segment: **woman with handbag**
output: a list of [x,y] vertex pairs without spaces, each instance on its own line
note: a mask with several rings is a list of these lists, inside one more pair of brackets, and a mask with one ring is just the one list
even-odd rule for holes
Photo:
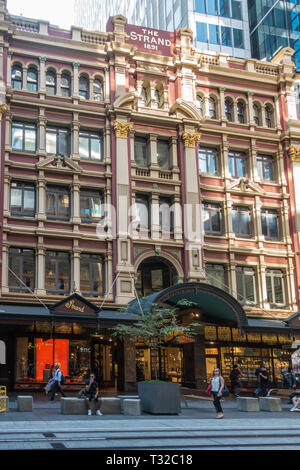
[[223,412],[220,401],[223,395],[223,391],[224,387],[226,388],[224,379],[221,375],[220,369],[216,368],[215,368],[213,372],[213,374],[211,378],[211,392],[213,396],[213,403],[217,412],[217,419],[222,419],[224,415]]

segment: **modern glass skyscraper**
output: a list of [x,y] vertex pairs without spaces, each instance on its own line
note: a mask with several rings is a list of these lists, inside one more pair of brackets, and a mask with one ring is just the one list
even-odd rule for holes
[[246,58],[251,56],[249,34],[249,29],[247,5],[247,0],[101,0],[75,0],[75,24],[88,29],[105,31],[108,18],[117,14],[125,15],[129,23],[168,31],[187,26],[194,31],[194,40],[197,48],[218,52],[222,52],[234,57]]
[[254,58],[270,60],[279,49],[283,47],[292,47],[295,51],[294,58],[297,69],[300,70],[300,0],[248,0],[249,14],[249,20],[251,47],[251,53]]

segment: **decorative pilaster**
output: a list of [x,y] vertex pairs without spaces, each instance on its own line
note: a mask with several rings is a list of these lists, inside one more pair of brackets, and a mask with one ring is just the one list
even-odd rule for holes
[[12,61],[13,51],[8,51],[7,56],[7,86],[10,87],[12,86],[11,80],[12,66]]
[[133,124],[119,121],[114,121],[114,126],[116,137],[116,138],[123,139],[127,139],[128,133],[130,131],[133,129]]
[[187,131],[183,132],[182,137],[184,142],[184,146],[188,148],[192,148],[195,149],[195,146],[198,141],[200,141],[200,137],[201,135],[202,134],[198,133],[185,132]]
[[78,62],[74,62],[72,63],[73,67],[73,94],[74,98],[79,98],[79,69],[80,63]]
[[45,261],[46,251],[44,245],[44,237],[40,236],[39,238],[38,236],[37,255],[37,267],[36,271],[37,273],[36,290],[36,294],[39,295],[46,295],[45,284]]
[[46,57],[39,57],[40,63],[39,85],[40,89],[39,91],[42,93],[45,93],[46,91],[46,82],[45,71]]

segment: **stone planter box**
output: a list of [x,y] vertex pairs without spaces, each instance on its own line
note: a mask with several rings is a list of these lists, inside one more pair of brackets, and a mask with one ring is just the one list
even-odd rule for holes
[[178,414],[181,412],[180,401],[180,391],[178,383],[166,382],[151,382],[146,381],[142,382],[138,382],[138,394],[141,400],[141,407],[142,411],[153,414]]

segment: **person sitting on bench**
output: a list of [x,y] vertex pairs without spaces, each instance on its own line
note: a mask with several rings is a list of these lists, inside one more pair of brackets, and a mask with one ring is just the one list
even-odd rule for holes
[[91,373],[89,381],[85,389],[85,394],[84,394],[86,402],[88,409],[88,415],[91,415],[91,407],[90,403],[93,399],[97,402],[98,406],[98,409],[96,413],[96,414],[100,416],[103,414],[100,412],[101,404],[101,396],[100,398],[98,384],[95,380],[95,374]]

